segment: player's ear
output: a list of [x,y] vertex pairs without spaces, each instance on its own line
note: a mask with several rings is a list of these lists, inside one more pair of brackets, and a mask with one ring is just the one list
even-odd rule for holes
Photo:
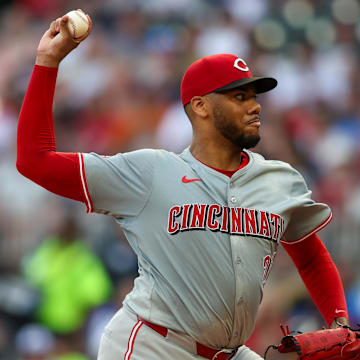
[[209,105],[205,97],[201,96],[194,96],[191,100],[190,104],[192,112],[198,116],[199,117],[204,118],[208,116],[209,112]]

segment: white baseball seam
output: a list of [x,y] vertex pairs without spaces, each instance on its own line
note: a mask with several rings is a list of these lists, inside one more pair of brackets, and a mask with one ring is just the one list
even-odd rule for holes
[[[80,20],[86,24],[87,27],[89,24],[87,19],[86,16],[79,11],[76,11],[75,13],[80,19]],[[74,31],[74,36],[75,40],[77,38],[76,33],[76,27],[75,22],[73,27]]]
[[[69,20],[68,20],[72,28],[73,32],[72,36],[73,36],[74,40],[75,39],[82,36],[78,36],[77,31],[78,31],[77,29],[76,22],[71,19],[71,17],[69,17]],[[79,11],[73,11],[72,14],[76,15],[80,20],[86,24],[86,26],[89,26],[89,23],[87,18],[84,14]]]
[[69,17],[69,18],[68,22],[69,20],[71,27],[72,25],[73,33],[72,35],[74,39],[75,38],[77,37],[76,34],[76,25],[74,21]]
[[88,24],[88,20],[86,16],[81,12],[80,11],[76,11],[75,13],[79,18],[80,16],[80,19],[86,23],[87,26]]

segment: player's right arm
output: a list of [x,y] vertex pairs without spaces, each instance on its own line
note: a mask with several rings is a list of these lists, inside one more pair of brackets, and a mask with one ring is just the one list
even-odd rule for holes
[[24,100],[19,117],[17,147],[17,169],[22,174],[38,184],[59,195],[84,202],[89,206],[84,189],[84,182],[81,176],[81,155],[70,153],[61,153],[56,151],[56,146],[53,125],[53,115],[52,108],[58,67],[62,59],[74,49],[88,36],[91,30],[91,20],[88,16],[90,24],[89,31],[81,38],[75,41],[71,36],[66,27],[68,16],[63,16],[52,23],[41,39],[37,51],[36,64]]
[[25,97],[20,114],[18,128],[17,157],[17,168],[21,174],[43,187],[56,194],[83,202],[87,205],[88,213],[93,211],[120,216],[127,218],[137,216],[144,207],[151,193],[152,182],[154,170],[153,165],[157,152],[148,150],[140,150],[108,157],[100,156],[96,154],[66,153],[57,152],[54,132],[52,107],[58,67],[62,59],[87,37],[90,31],[77,42],[72,39],[66,28],[67,15],[54,21],[42,38],[39,45],[36,63]]

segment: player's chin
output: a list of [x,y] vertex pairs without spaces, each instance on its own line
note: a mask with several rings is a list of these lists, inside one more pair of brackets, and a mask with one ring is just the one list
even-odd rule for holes
[[253,125],[248,125],[245,129],[245,131],[244,132],[246,137],[251,136],[259,136],[260,132],[260,124],[259,126]]
[[259,134],[254,135],[252,135],[242,136],[242,138],[237,140],[239,141],[236,143],[243,149],[250,149],[254,147],[259,143],[260,139],[260,138]]

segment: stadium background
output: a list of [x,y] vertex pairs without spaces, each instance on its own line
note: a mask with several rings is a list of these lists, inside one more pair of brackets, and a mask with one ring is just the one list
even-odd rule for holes
[[[360,74],[359,70],[360,42],[360,3],[356,0],[107,0],[100,1],[30,0],[2,1],[0,5],[0,334],[0,359],[94,359],[101,331],[131,287],[136,271],[136,261],[119,228],[112,219],[101,215],[85,215],[85,206],[53,195],[22,177],[15,169],[17,117],[34,62],[38,41],[52,20],[72,9],[82,8],[91,15],[94,25],[92,35],[61,64],[56,91],[54,116],[58,150],[72,152],[95,152],[109,154],[147,147],[159,147],[178,152],[190,142],[191,130],[179,101],[179,84],[185,68],[198,57],[221,52],[235,53],[247,61],[255,75],[269,75],[279,79],[279,86],[269,94],[259,97],[263,108],[262,141],[256,150],[266,157],[287,161],[303,173],[317,200],[330,204],[335,218],[320,234],[338,266],[344,282],[352,324],[360,321],[360,129]],[[288,256],[280,250],[265,290],[265,294],[256,329],[249,343],[261,355],[267,345],[281,340],[280,323],[305,331],[320,328],[324,323],[308,296]]]

